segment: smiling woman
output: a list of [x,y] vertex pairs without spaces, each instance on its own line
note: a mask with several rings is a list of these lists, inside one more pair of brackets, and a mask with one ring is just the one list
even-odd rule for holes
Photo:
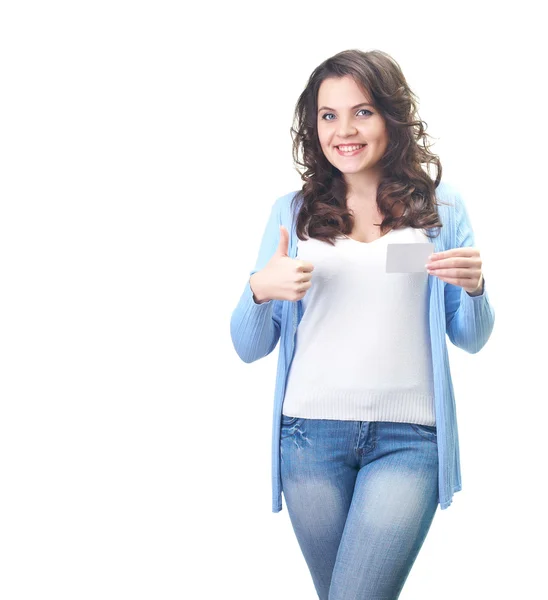
[[[426,135],[411,92],[397,63],[384,52],[347,50],[328,59],[314,70],[296,105],[293,152],[296,164],[304,167],[302,188],[277,199],[265,228],[258,258],[231,320],[231,337],[241,359],[249,363],[268,355],[281,339],[274,402],[272,457],[272,511],[281,512],[283,491],[291,522],[320,600],[351,598],[397,599],[426,537],[438,506],[446,510],[461,487],[458,431],[446,340],[472,354],[485,346],[494,325],[494,312],[483,284],[482,264],[462,197],[454,187],[441,180],[441,162],[428,149]],[[398,244],[408,255],[422,249],[421,264],[435,246],[427,271],[388,271],[388,248]],[[423,166],[437,167],[435,181]]]

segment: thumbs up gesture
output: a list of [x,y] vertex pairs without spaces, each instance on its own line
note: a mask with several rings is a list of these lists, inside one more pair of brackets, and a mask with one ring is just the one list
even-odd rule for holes
[[280,240],[277,249],[265,267],[254,274],[249,281],[255,297],[262,303],[273,299],[295,301],[302,299],[311,285],[312,272],[315,268],[311,263],[303,260],[290,258],[288,254],[289,242],[289,233],[283,224],[280,228]]

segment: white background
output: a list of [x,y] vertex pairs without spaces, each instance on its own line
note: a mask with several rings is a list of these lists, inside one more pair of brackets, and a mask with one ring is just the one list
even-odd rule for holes
[[271,356],[252,364],[242,363],[231,344],[229,320],[255,263],[262,233],[274,200],[302,185],[291,159],[290,129],[295,103],[314,67],[343,48],[384,49],[400,63],[442,162],[444,179],[461,189],[474,229],[496,322],[490,341],[476,356],[448,344],[459,422],[463,487],[447,511],[439,510],[400,599],[539,598],[545,593],[546,357],[545,246],[547,222],[545,36],[534,2],[425,3],[303,2],[275,5],[231,3],[109,2],[4,2],[0,14],[0,346],[0,596],[2,600],[37,599],[313,599],[317,597],[285,509],[271,513],[271,419],[278,346]]

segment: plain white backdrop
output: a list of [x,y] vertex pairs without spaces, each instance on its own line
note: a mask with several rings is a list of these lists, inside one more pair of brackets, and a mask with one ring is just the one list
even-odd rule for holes
[[278,346],[271,355],[250,365],[239,360],[230,340],[229,320],[255,263],[264,226],[275,198],[301,187],[292,163],[290,135],[294,106],[313,68],[343,48],[383,49],[397,60],[420,103],[419,110],[443,165],[443,179],[460,188],[471,218],[496,319],[492,338],[477,355],[470,355],[448,343],[459,424],[463,489],[446,511],[439,510],[400,599],[543,598],[546,536],[546,312],[544,295],[547,223],[545,37],[534,1],[505,6],[494,2],[423,3],[303,2],[271,5],[217,2],[191,6],[178,2],[3,2],[0,14],[0,596],[3,600],[210,599],[315,599],[314,587],[285,509],[271,513],[271,422]]

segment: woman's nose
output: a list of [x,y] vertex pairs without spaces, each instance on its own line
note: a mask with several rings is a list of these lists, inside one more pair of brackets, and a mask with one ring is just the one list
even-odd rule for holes
[[345,122],[341,121],[340,123],[339,134],[342,137],[346,136],[350,136],[356,133],[357,131],[356,127],[354,126],[349,122]]

